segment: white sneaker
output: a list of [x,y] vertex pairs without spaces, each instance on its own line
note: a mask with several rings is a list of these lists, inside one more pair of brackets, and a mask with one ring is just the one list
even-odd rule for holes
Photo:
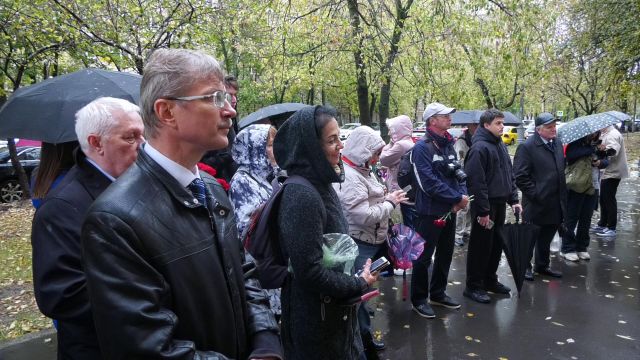
[[608,228],[600,232],[596,233],[597,236],[604,237],[615,237],[616,235],[616,230],[608,229]]
[[574,262],[580,261],[578,255],[574,252],[570,252],[568,253],[561,253],[561,257],[562,256],[567,260]]
[[[401,269],[394,269],[393,271],[395,276],[403,276],[403,272],[405,272],[405,270]],[[406,275],[410,275],[412,273],[412,269],[411,268],[406,270]]]
[[577,255],[580,258],[578,259],[586,260],[590,260],[590,256],[588,252],[584,251],[586,252],[578,252]]

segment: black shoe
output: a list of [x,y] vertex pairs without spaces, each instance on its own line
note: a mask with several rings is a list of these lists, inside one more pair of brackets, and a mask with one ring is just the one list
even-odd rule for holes
[[553,270],[549,267],[545,267],[547,268],[540,268],[536,269],[536,273],[546,275],[557,278],[561,278],[562,277],[562,273],[558,271]]
[[384,342],[380,341],[376,341],[370,333],[369,336],[364,336],[362,340],[363,340],[363,344],[365,348],[365,349],[369,350],[371,349],[376,351],[380,351],[384,350],[386,346]]
[[487,304],[491,302],[490,298],[484,290],[473,290],[465,289],[463,293],[463,296],[467,297],[479,303]]
[[462,306],[460,304],[452,300],[449,296],[445,295],[443,297],[434,299],[433,298],[428,301],[432,305],[440,306],[445,307],[451,309],[458,309]]
[[375,338],[372,342],[372,344],[373,348],[377,351],[381,351],[385,349],[386,347],[385,343],[381,341],[376,341]]
[[435,314],[433,310],[429,304],[423,304],[419,305],[413,305],[413,310],[417,312],[420,316],[427,318],[435,318]]
[[534,277],[533,273],[531,269],[527,269],[524,276],[524,279],[528,281],[534,281]]
[[495,294],[501,294],[506,295],[510,294],[511,289],[503,284],[499,282],[497,282],[489,286],[486,286],[485,289],[486,291],[491,292]]

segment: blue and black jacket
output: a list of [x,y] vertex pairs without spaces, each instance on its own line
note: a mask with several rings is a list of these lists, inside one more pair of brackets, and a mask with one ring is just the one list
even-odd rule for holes
[[435,138],[431,133],[427,132],[424,137],[415,144],[412,157],[415,180],[420,189],[416,195],[416,210],[419,215],[430,215],[441,216],[450,211],[453,206],[462,200],[462,196],[467,194],[466,184],[457,180],[455,176],[448,171],[448,164],[458,160],[453,145],[453,139]]

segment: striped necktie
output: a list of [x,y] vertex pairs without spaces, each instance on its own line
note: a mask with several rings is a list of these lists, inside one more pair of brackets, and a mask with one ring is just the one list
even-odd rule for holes
[[193,195],[198,201],[199,202],[206,207],[206,199],[205,184],[202,179],[198,178],[195,178],[188,186],[189,190],[191,191]]

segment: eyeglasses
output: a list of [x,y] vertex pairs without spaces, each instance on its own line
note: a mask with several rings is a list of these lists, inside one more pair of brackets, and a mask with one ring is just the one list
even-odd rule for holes
[[167,99],[173,100],[190,101],[205,99],[210,99],[211,103],[215,106],[219,108],[224,108],[225,104],[225,101],[231,103],[232,97],[230,94],[223,90],[218,90],[211,94],[179,97],[168,97]]

